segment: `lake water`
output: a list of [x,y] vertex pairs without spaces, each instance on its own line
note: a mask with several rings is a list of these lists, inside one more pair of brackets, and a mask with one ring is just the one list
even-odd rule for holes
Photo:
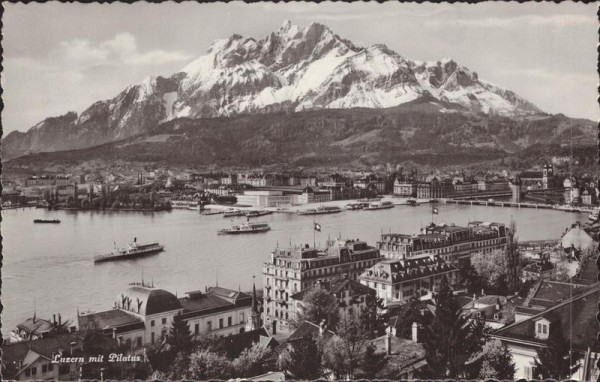
[[[4,308],[2,319],[4,337],[19,322],[33,315],[35,299],[37,317],[49,318],[61,312],[63,319],[75,320],[77,308],[81,311],[110,309],[116,296],[132,282],[141,281],[143,272],[145,281],[153,280],[154,285],[178,294],[214,285],[218,276],[218,285],[234,289],[251,290],[253,275],[260,276],[263,262],[273,248],[313,242],[313,217],[284,214],[267,215],[258,220],[270,223],[272,231],[260,234],[232,236],[217,236],[217,230],[241,222],[244,218],[226,219],[222,215],[202,216],[196,211],[178,210],[156,213],[47,211],[39,209],[2,211],[1,231],[3,238],[2,301]],[[328,237],[359,238],[373,245],[382,232],[414,233],[431,221],[431,205],[422,205],[418,207],[400,206],[388,210],[370,211],[349,211],[337,214],[317,216],[316,221],[322,225],[322,233],[316,233],[316,244],[324,244]],[[516,220],[519,240],[558,239],[567,227],[575,221],[587,221],[587,214],[572,214],[558,211],[441,204],[433,221],[465,225],[471,220],[495,221],[509,224],[511,216]],[[115,242],[120,248],[131,242],[135,236],[139,242],[157,241],[165,245],[165,252],[140,259],[93,264],[93,256],[112,251]],[[35,218],[60,219],[61,224],[33,224]],[[262,277],[256,277],[257,287],[262,287]]]

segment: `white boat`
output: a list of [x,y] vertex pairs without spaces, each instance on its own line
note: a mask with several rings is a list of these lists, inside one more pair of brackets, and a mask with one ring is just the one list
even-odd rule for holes
[[342,209],[336,206],[321,206],[315,209],[309,209],[302,211],[297,211],[298,215],[318,215],[327,214],[338,213],[343,211]]
[[394,208],[394,204],[392,202],[388,201],[379,201],[377,202],[370,202],[368,206],[363,209],[366,210],[374,210],[385,209]]
[[235,234],[256,233],[260,233],[269,231],[270,227],[268,223],[262,222],[252,222],[248,221],[239,225],[235,225],[230,228],[218,230],[218,235],[225,234]]

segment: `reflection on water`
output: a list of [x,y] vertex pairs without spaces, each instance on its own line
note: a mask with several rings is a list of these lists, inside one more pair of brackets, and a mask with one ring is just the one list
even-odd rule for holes
[[[160,287],[179,294],[214,284],[218,274],[219,285],[231,288],[251,289],[252,275],[260,276],[263,261],[274,247],[313,242],[313,217],[279,214],[265,216],[258,219],[270,223],[272,230],[266,233],[247,235],[217,236],[217,230],[242,221],[242,218],[225,219],[222,215],[202,216],[193,211],[178,211],[154,213],[45,211],[36,209],[2,211],[2,230],[4,251],[2,302],[4,306],[3,321],[5,334],[19,322],[32,315],[35,297],[38,316],[47,318],[60,311],[63,317],[74,319],[78,307],[81,311],[111,309],[114,297],[130,282],[140,281],[142,277]],[[353,211],[315,217],[322,227],[322,232],[316,234],[316,245],[324,244],[328,237],[359,238],[373,244],[382,232],[418,233],[419,229],[431,221],[431,206],[424,205],[418,207],[398,206],[394,209],[373,211]],[[549,210],[521,209],[458,205],[439,205],[439,215],[434,215],[434,221],[465,225],[471,220],[495,221],[509,223],[511,216],[517,221],[518,236],[521,240],[556,239],[570,224],[587,219],[586,214],[573,214]],[[165,252],[139,259],[93,264],[93,256],[112,251],[115,244],[120,247],[127,245],[135,236],[140,242],[157,241],[165,245]],[[61,220],[61,224],[32,224],[35,218],[56,218]],[[262,278],[257,276],[257,287],[261,287]]]

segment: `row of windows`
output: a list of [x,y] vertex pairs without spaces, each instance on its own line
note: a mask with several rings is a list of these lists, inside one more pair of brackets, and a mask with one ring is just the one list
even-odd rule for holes
[[[161,320],[162,325],[166,325],[167,323],[167,318],[162,318],[162,322]],[[155,326],[155,320],[151,320],[150,322],[150,326],[153,327]]]

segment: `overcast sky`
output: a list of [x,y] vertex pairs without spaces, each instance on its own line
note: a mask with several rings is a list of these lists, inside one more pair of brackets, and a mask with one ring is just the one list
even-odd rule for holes
[[491,2],[473,5],[342,3],[308,4],[304,3],[218,4],[178,3],[91,4],[50,2],[45,4],[20,4],[4,3],[4,70],[2,74],[5,108],[2,115],[4,134],[14,130],[26,130],[46,117],[62,115],[68,111],[82,112],[95,101],[112,98],[127,86],[139,82],[149,75],[170,75],[204,53],[213,40],[228,37],[233,33],[260,38],[277,29],[287,19],[302,27],[314,21],[324,23],[336,33],[360,46],[383,43],[409,60],[434,60],[449,57],[477,72],[482,79],[515,91],[545,111],[598,120],[596,59],[597,23],[595,4]]

